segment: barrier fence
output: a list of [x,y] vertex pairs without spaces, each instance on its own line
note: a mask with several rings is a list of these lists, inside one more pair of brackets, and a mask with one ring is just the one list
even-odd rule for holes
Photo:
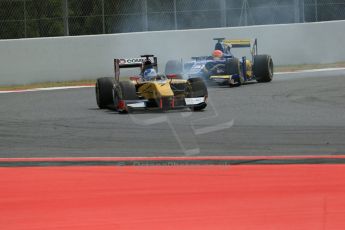
[[148,31],[173,30],[205,28],[231,27],[253,25],[279,24],[338,20],[345,20],[345,0],[339,0],[163,0],[41,0],[0,0],[0,39],[63,36],[102,34]]

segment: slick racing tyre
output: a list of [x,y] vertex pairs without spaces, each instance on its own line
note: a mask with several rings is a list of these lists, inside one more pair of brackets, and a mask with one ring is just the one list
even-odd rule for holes
[[177,75],[181,75],[183,71],[183,66],[181,61],[177,60],[170,60],[166,63],[165,70],[165,75],[171,75],[175,74]]
[[[203,97],[207,97],[208,95],[208,93],[206,85],[203,79],[201,78],[189,78],[187,82],[186,93],[186,97],[188,98]],[[205,101],[204,103],[190,107],[193,111],[200,111],[206,108],[207,105]]]
[[113,104],[113,94],[112,94],[114,82],[115,82],[115,79],[111,77],[103,77],[105,78],[101,78],[97,79],[97,80],[95,88],[96,98],[97,104],[100,109],[104,109]]
[[242,84],[240,70],[240,63],[238,59],[237,58],[234,58],[226,60],[226,62],[225,66],[226,74],[231,75],[233,75],[233,79],[229,81],[229,86],[232,87],[237,87],[241,85]]
[[240,63],[238,59],[236,58],[233,58],[226,60],[225,66],[226,74],[230,75],[239,74],[240,74]]
[[255,57],[254,55],[253,72],[255,77],[258,82],[268,82],[272,81],[273,77],[273,73],[274,69],[273,61],[270,55],[257,55]]
[[137,100],[139,99],[137,95],[135,85],[129,81],[122,81],[124,82],[120,82],[114,86],[113,95],[114,104],[116,109],[119,113],[126,113],[130,111],[124,103],[125,100]]

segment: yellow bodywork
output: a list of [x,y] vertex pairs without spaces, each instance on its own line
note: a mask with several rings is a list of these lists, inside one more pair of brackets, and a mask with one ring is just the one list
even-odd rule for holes
[[252,64],[251,61],[247,60],[246,61],[246,74],[247,78],[252,78],[253,74],[252,68]]
[[222,41],[225,43],[223,44],[234,46],[234,47],[241,46],[246,47],[250,47],[251,43],[252,42],[248,39],[239,39],[237,40],[226,40]]
[[233,76],[231,75],[218,75],[214,76],[210,76],[210,79],[229,79]]
[[138,86],[138,93],[143,97],[146,99],[154,99],[166,97],[172,97],[174,96],[174,92],[172,90],[170,85],[170,81],[163,81],[161,82],[157,81],[153,81],[151,82],[139,83]]

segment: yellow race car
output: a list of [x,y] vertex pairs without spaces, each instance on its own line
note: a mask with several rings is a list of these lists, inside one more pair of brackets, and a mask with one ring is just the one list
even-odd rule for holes
[[[172,109],[189,108],[194,111],[199,111],[205,109],[207,105],[207,101],[208,93],[207,88],[202,78],[193,78],[186,80],[177,75],[161,75],[157,74],[157,58],[153,55],[142,55],[140,58],[114,59],[115,77],[106,77],[97,79],[95,90],[97,104],[100,109],[106,109],[104,108],[114,109],[121,113],[126,113],[136,109],[158,109],[164,111]],[[140,68],[140,74],[130,77],[126,80],[120,81],[120,68]]]

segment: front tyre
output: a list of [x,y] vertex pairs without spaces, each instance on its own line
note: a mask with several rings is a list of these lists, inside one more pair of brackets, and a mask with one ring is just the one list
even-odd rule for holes
[[136,88],[134,84],[129,81],[125,81],[121,82],[117,83],[119,84],[115,84],[114,89],[113,96],[114,104],[116,108],[119,113],[127,113],[130,111],[129,110],[125,103],[126,100],[137,100],[139,99],[136,92]]
[[242,80],[240,68],[240,63],[239,59],[235,58],[231,58],[231,59],[226,60],[225,66],[226,74],[232,76],[230,80],[229,81],[229,86],[232,87],[237,87],[241,86],[242,82]]
[[[205,83],[203,79],[198,77],[199,78],[192,78],[188,79],[187,83],[186,92],[186,97],[189,98],[202,97],[207,98],[208,94],[207,88]],[[200,111],[206,108],[207,104],[206,102],[200,104],[191,106],[190,109],[192,109],[194,111]]]

